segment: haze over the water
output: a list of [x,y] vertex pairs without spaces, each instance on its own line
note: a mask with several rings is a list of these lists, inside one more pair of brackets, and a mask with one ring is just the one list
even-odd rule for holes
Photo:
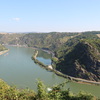
[[61,32],[73,32],[92,31],[100,31],[100,0],[0,0],[0,32],[50,32],[54,31]]

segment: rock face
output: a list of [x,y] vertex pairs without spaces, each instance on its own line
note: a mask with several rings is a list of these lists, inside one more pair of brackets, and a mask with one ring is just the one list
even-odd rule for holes
[[95,42],[94,44],[84,41],[81,41],[71,48],[68,48],[68,49],[62,57],[59,57],[59,61],[56,64],[56,69],[62,72],[63,73],[74,77],[81,78],[94,81],[100,81],[100,55],[99,51],[100,53],[99,49],[100,47],[99,42]]

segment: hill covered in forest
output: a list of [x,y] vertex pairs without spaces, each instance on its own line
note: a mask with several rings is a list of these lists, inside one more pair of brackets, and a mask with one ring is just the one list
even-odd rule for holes
[[52,32],[48,33],[35,33],[19,34],[0,34],[0,43],[4,44],[13,45],[22,45],[30,47],[33,47],[40,48],[48,50],[52,50],[52,51],[58,48],[59,47],[69,39],[78,35],[80,34],[78,33],[69,33],[65,32],[63,33],[55,32]]
[[53,60],[55,68],[56,69],[63,73],[74,77],[81,78],[94,81],[100,81],[100,40],[97,34],[87,33],[83,33],[83,34],[72,39],[70,39],[57,50],[56,49],[55,54],[57,58],[57,60]]

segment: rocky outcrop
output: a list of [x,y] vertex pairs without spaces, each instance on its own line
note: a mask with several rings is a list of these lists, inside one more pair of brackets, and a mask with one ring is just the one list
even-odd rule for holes
[[[56,65],[56,69],[62,72],[63,73],[74,77],[81,78],[94,81],[100,81],[100,57],[99,46],[97,49],[95,45],[91,45],[91,43],[84,41],[82,41],[78,43],[73,47],[68,50],[71,51],[67,53],[67,51],[64,53],[66,54],[61,57],[59,57],[59,60],[57,64]],[[62,59],[63,57],[63,61]]]

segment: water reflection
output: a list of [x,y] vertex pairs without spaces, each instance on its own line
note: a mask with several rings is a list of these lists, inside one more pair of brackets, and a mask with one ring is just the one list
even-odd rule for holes
[[51,54],[49,54],[41,50],[37,50],[39,51],[38,56],[39,57],[41,57],[45,59],[51,59]]

